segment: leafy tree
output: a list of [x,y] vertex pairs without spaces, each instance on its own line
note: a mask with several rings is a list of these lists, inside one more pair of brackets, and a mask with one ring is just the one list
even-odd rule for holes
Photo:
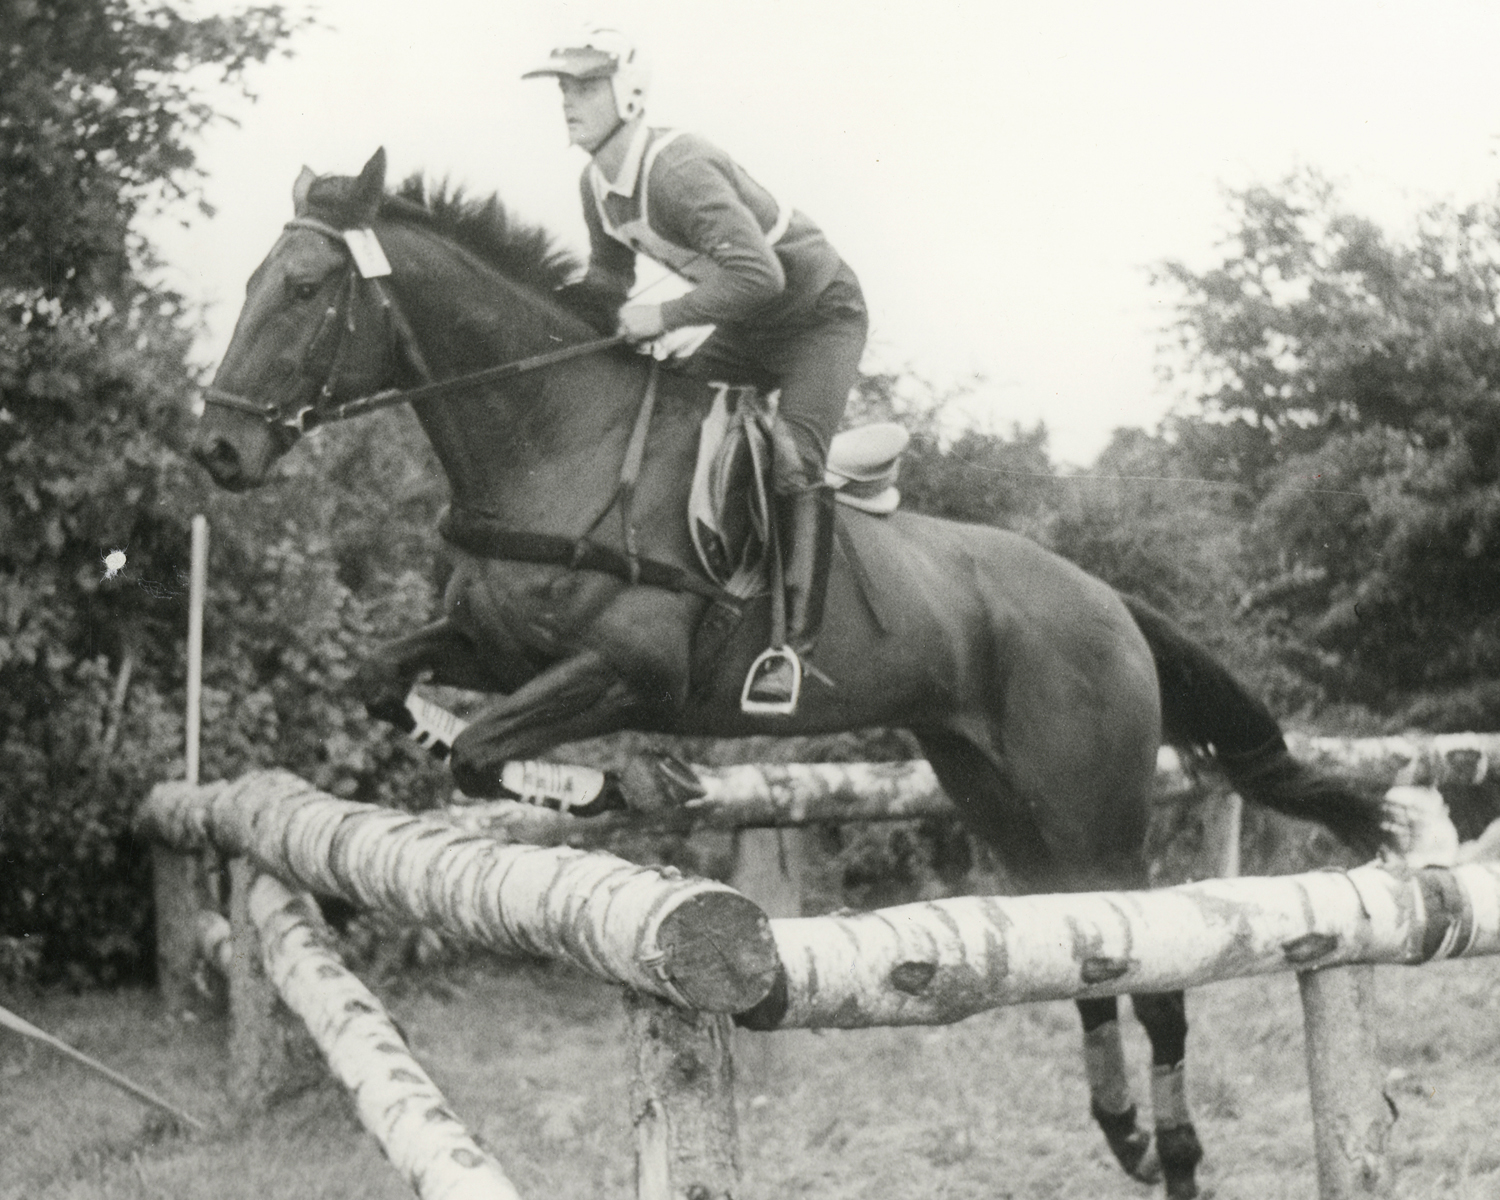
[[[188,338],[180,300],[148,283],[151,255],[132,223],[149,206],[192,194],[195,184],[191,138],[213,113],[187,75],[205,67],[233,84],[284,41],[291,27],[278,7],[249,8],[236,16],[198,20],[120,0],[7,0],[3,12],[4,85],[0,87],[0,688],[0,923],[6,962],[42,960],[54,972],[66,962],[96,976],[129,969],[140,961],[145,914],[142,857],[126,836],[129,814],[149,783],[166,775],[181,743],[180,680],[188,480],[173,450],[182,440],[191,377],[184,364]],[[126,551],[125,571],[109,578],[102,557],[113,548]]]
[[1347,212],[1329,186],[1303,174],[1275,189],[1255,188],[1233,197],[1236,227],[1219,265],[1202,273],[1166,263],[1161,279],[1179,291],[1177,376],[1195,390],[1200,412],[1176,426],[1192,432],[1182,457],[1243,485],[1250,521],[1246,551],[1247,601],[1296,652],[1297,663],[1331,700],[1362,704],[1403,720],[1420,711],[1428,723],[1470,725],[1500,719],[1500,613],[1493,602],[1500,593],[1500,329],[1500,207],[1432,208],[1407,240],[1394,239],[1366,219]]

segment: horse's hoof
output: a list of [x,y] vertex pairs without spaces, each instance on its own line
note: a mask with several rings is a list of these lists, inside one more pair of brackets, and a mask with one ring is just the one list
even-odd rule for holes
[[410,734],[416,727],[415,718],[402,700],[393,700],[384,699],[365,703],[366,711],[371,718],[391,724],[400,732]]
[[455,743],[449,758],[449,769],[455,785],[467,797],[474,799],[492,799],[510,794],[504,788],[501,781],[503,762],[490,766],[475,762],[471,755],[464,753],[461,740]]
[[1194,1172],[1203,1155],[1201,1144],[1192,1124],[1156,1129],[1156,1139],[1168,1200],[1194,1200],[1200,1195]]
[[1150,1134],[1137,1125],[1137,1111],[1134,1105],[1122,1113],[1110,1114],[1091,1104],[1092,1115],[1105,1135],[1107,1143],[1125,1172],[1133,1178],[1143,1183],[1154,1184],[1161,1179],[1160,1163]]

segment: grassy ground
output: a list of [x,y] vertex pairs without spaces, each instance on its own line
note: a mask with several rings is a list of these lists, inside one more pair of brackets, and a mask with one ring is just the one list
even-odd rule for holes
[[[1120,1176],[1086,1117],[1076,1018],[1069,1004],[996,1011],[948,1028],[781,1034],[769,1040],[742,1034],[739,1098],[747,1200],[806,1196],[826,1200],[938,1199],[1141,1200],[1153,1192]],[[150,995],[128,993],[4,998],[4,1004],[216,1123],[208,1135],[183,1136],[164,1128],[134,1102],[47,1051],[0,1030],[0,1196],[7,1200],[381,1200],[409,1195],[331,1084],[237,1127],[222,1119],[225,1064],[221,1026],[165,1023]],[[566,971],[526,964],[463,974],[457,998],[397,994],[389,1002],[421,1058],[469,1125],[494,1148],[524,1197],[629,1197],[632,1185],[622,1020],[616,992]],[[1401,1114],[1393,1135],[1399,1196],[1419,1200],[1500,1199],[1500,959],[1412,970],[1379,970],[1381,1045]],[[1316,1195],[1296,984],[1285,975],[1207,987],[1191,996],[1190,1089],[1208,1155],[1200,1176],[1220,1200],[1309,1200]],[[1147,1059],[1144,1038],[1127,1022],[1137,1072]]]

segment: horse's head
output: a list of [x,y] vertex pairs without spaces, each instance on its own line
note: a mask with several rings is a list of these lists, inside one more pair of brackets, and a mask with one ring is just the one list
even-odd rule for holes
[[[329,406],[389,385],[397,368],[387,298],[381,291],[378,243],[359,243],[359,231],[369,229],[384,196],[385,153],[379,149],[357,177],[317,177],[305,168],[294,187],[295,216],[247,284],[246,298],[229,346],[205,398],[205,409],[191,452],[221,486],[239,491],[263,484],[272,465]],[[366,244],[375,248],[372,267]]]

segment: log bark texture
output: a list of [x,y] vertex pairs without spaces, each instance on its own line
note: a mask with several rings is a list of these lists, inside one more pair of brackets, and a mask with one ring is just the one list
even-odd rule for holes
[[347,969],[333,947],[333,938],[310,895],[293,893],[272,877],[261,874],[252,885],[248,901],[250,917],[260,936],[265,972],[286,1004],[304,1023],[332,1072],[350,1093],[361,1121],[380,1144],[388,1159],[422,1200],[519,1200],[498,1162],[480,1146],[449,1108],[445,1097],[414,1058],[380,1001]]
[[[633,810],[584,819],[507,800],[451,809],[455,821],[516,841],[538,844],[592,844],[622,829],[683,832],[693,829],[729,829],[908,819],[952,812],[952,807],[926,761],[905,762],[800,764],[746,764],[720,767],[692,766],[704,795],[683,801],[668,797],[666,787],[653,785],[651,771],[630,772],[627,781],[636,787],[625,795]],[[1364,739],[1314,737],[1292,733],[1286,737],[1294,757],[1377,788],[1411,783],[1436,787],[1482,783],[1491,776],[1490,763],[1500,763],[1500,734],[1407,735]],[[1159,751],[1155,787],[1160,798],[1179,797],[1198,788],[1195,772],[1174,749],[1165,746]]]
[[168,1012],[174,1015],[187,1011],[208,1013],[216,1007],[194,987],[194,979],[199,954],[198,939],[198,915],[216,903],[206,856],[202,853],[182,853],[163,845],[151,847],[159,990]]
[[235,858],[229,862],[231,941],[228,955],[227,990],[230,1017],[228,1091],[239,1114],[262,1112],[284,1098],[309,1089],[325,1077],[319,1055],[302,1023],[293,1017],[266,974],[258,931],[249,913],[249,893],[257,872],[244,858]]
[[1500,863],[1397,872],[1374,866],[1282,877],[1206,881],[1153,891],[1007,897],[966,897],[883,909],[859,915],[772,921],[772,928],[786,973],[770,998],[737,1020],[750,1028],[839,1027],[948,1023],[992,1007],[1033,1001],[1183,989],[1214,981],[1270,972],[1363,962],[1416,964],[1441,958],[1500,953]]
[[1355,1200],[1360,1197],[1390,1197],[1393,1193],[1393,1175],[1386,1142],[1396,1114],[1385,1095],[1374,1027],[1375,987],[1373,966],[1360,965],[1299,973],[1299,985],[1304,1011],[1305,1043],[1318,1170],[1320,1200]]
[[739,1176],[738,1149],[729,1019],[722,1015],[685,1012],[651,997],[627,991],[625,997],[632,1061],[631,1104],[637,1155],[636,1200],[733,1200]]
[[138,823],[143,832],[182,849],[210,841],[225,853],[247,855],[262,869],[310,891],[342,897],[362,907],[423,924],[501,951],[565,959],[603,978],[706,1012],[743,1012],[767,994],[776,977],[777,961],[766,918],[752,902],[722,884],[637,866],[608,854],[502,843],[458,829],[447,821],[334,799],[287,772],[265,771],[219,786],[158,785],[142,808]]

